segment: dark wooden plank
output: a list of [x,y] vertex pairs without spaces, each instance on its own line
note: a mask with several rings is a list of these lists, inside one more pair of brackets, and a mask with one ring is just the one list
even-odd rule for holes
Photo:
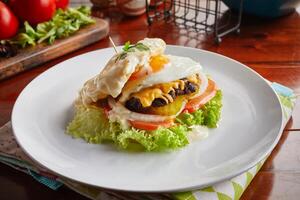
[[251,183],[242,196],[241,200],[256,199],[254,200],[271,199],[299,199],[300,191],[299,189],[300,185],[300,174],[299,172],[300,168],[299,157],[300,155],[297,149],[300,143],[300,131],[286,131],[283,135],[278,144],[260,171],[255,177]]
[[300,93],[300,65],[282,64],[275,64],[269,65],[268,63],[264,64],[260,64],[244,63],[248,66],[257,72],[263,77],[268,80],[273,82],[277,82],[293,89],[296,93]]
[[[232,34],[224,37],[222,42],[219,46],[215,46],[212,35],[199,34],[194,31],[187,31],[169,23],[159,22],[155,22],[152,26],[148,27],[146,17],[142,16],[135,18],[130,18],[122,16],[113,17],[112,23],[111,32],[116,33],[118,38],[117,43],[122,44],[128,40],[133,40],[133,42],[144,37],[162,37],[167,43],[188,46],[210,50],[225,55],[242,62],[246,62],[255,64],[264,63],[288,63],[300,64],[300,53],[299,49],[300,43],[300,17],[299,13],[296,12],[288,16],[272,20],[264,20],[247,16],[243,18],[243,22],[240,35]],[[99,16],[103,16],[103,13],[98,12],[97,12]],[[133,34],[137,37],[128,37]]]
[[[112,9],[107,9],[107,16],[100,11],[95,10],[93,14],[108,18],[110,22],[110,34],[117,45],[122,45],[128,40],[135,42],[146,37],[161,37],[170,44],[176,44],[206,49],[226,55],[248,65],[267,79],[284,84],[300,92],[300,73],[299,69],[300,65],[300,46],[299,42],[300,34],[300,15],[296,13],[286,17],[270,21],[246,17],[244,17],[240,36],[232,34],[224,38],[220,46],[215,46],[211,36],[196,35],[194,32],[188,33],[182,29],[180,30],[174,26],[166,24],[158,24],[148,27],[145,16],[135,17],[126,17],[117,13]],[[284,134],[274,152],[266,164],[254,179],[242,197],[242,199],[299,199],[299,184],[300,176],[298,168],[299,160],[298,156],[299,131],[293,131]],[[18,95],[25,86],[35,77],[47,69],[58,63],[67,59],[86,52],[106,47],[111,46],[108,39],[104,39],[85,48],[76,51],[70,54],[57,58],[38,67],[15,76],[11,78],[0,82],[0,126],[9,120],[13,105]],[[9,199],[81,199],[75,193],[67,195],[65,189],[53,192],[33,181],[29,176],[23,175],[7,167],[0,167],[0,194],[4,193],[8,195]],[[296,130],[300,128],[300,104],[298,99],[298,103],[294,111],[293,119],[287,127],[287,130]]]
[[276,173],[272,172],[259,172],[255,177],[250,185],[242,195],[241,200],[265,200],[270,199],[270,200],[274,199],[289,200],[298,200],[300,195],[300,181],[299,183],[300,177],[300,172],[295,172],[281,171]]
[[263,166],[260,171],[267,171],[271,172],[284,171],[289,171],[291,172],[296,171],[300,172],[300,161],[299,159],[300,155],[300,151],[294,151],[299,147],[300,143],[300,131],[284,131],[284,132],[279,142],[272,152],[271,154]]
[[39,44],[33,47],[26,48],[24,49],[20,49],[17,55],[13,57],[9,58],[0,58],[0,80],[9,77],[18,73],[39,65],[73,51],[86,46],[99,40],[107,36],[109,29],[108,22],[102,19],[95,18],[96,22],[95,24],[84,27],[73,35],[69,37],[55,41],[53,45],[43,44]]

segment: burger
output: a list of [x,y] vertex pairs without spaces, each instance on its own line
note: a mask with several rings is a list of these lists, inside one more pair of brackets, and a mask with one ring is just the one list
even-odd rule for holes
[[146,38],[134,44],[126,43],[121,51],[112,56],[102,71],[96,76],[85,82],[75,102],[75,114],[73,119],[67,127],[66,132],[76,138],[81,138],[90,143],[101,143],[108,142],[113,143],[121,149],[141,149],[147,151],[156,151],[177,149],[186,146],[194,140],[208,134],[210,128],[216,128],[221,115],[222,99],[222,93],[213,79],[204,73],[201,65],[189,57],[185,57],[165,54],[166,44],[162,39],[154,38]]

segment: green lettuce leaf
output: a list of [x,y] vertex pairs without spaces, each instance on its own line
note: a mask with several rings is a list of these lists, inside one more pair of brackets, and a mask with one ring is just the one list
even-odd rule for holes
[[204,106],[202,109],[203,110],[204,120],[203,125],[204,125],[210,128],[216,128],[217,126],[218,121],[219,121],[221,116],[222,100],[222,94],[221,90],[218,90],[214,98],[212,99],[206,104]]
[[177,122],[184,125],[188,126],[197,125],[204,125],[210,128],[216,128],[221,115],[222,101],[222,93],[219,89],[216,93],[215,97],[213,98],[200,109],[192,113],[183,113],[179,115],[176,119]]
[[95,20],[90,16],[91,12],[90,8],[85,6],[81,6],[77,8],[67,8],[66,10],[58,9],[52,19],[48,21],[41,23],[37,24],[35,27],[30,25],[26,20],[24,23],[24,28],[21,29],[16,37],[8,41],[9,42],[17,45],[23,48],[30,46],[34,46],[37,44],[45,42],[51,44],[57,39],[67,37],[73,34],[77,31],[82,27],[86,25],[95,23]]
[[168,149],[175,149],[186,145],[188,142],[186,135],[187,129],[186,127],[181,125],[170,128],[161,128],[155,131],[149,131],[139,130],[132,128],[126,130],[122,130],[119,124],[115,122],[113,123],[109,122],[107,118],[106,118],[102,109],[95,107],[91,107],[77,106],[75,116],[71,123],[67,127],[67,133],[71,135],[76,138],[81,138],[91,143],[101,143],[105,141],[111,141],[117,144],[121,149],[127,149],[137,144],[141,145],[148,151],[154,151]]
[[123,130],[119,124],[115,122],[109,122],[101,108],[90,106],[92,107],[86,107],[81,105],[77,106],[75,116],[68,126],[66,132],[76,138],[81,138],[91,143],[101,143],[108,141],[115,143],[120,149],[140,149],[148,151],[160,151],[170,149],[176,149],[185,146],[189,144],[188,135],[192,125],[205,125],[211,128],[216,127],[219,119],[220,119],[222,94],[219,90],[215,97],[210,101],[201,109],[193,113],[182,113],[176,118],[177,125],[169,128],[159,128],[158,130],[152,131],[139,130],[131,127],[130,129]]

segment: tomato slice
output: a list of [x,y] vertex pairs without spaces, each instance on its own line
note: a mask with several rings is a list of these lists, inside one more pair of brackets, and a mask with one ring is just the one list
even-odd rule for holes
[[129,121],[130,124],[135,128],[145,130],[151,131],[156,130],[160,127],[164,127],[167,128],[171,127],[173,124],[173,120],[169,120],[171,121],[156,122],[152,122],[138,121]]
[[210,100],[216,95],[217,87],[214,81],[210,79],[208,81],[208,86],[204,93],[201,95],[197,97],[192,99],[187,103],[185,109],[184,108],[183,112],[190,112],[188,113],[194,112],[200,108]]
[[106,117],[108,118],[109,112],[111,109],[109,106],[105,106],[107,107],[103,107],[103,110]]

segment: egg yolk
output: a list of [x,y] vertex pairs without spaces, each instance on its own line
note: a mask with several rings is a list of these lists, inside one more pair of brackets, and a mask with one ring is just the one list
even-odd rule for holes
[[166,56],[160,55],[152,57],[150,59],[150,65],[152,69],[152,72],[157,72],[161,70],[164,66],[166,64],[170,61],[169,60]]
[[[155,56],[151,57],[149,63],[151,68],[151,72],[149,73],[154,73],[159,71],[164,68],[165,64],[169,63],[169,60],[166,56],[162,55],[157,55],[159,56]],[[148,75],[148,71],[141,67],[139,67],[131,76],[129,79],[130,80],[135,80],[145,76]]]

